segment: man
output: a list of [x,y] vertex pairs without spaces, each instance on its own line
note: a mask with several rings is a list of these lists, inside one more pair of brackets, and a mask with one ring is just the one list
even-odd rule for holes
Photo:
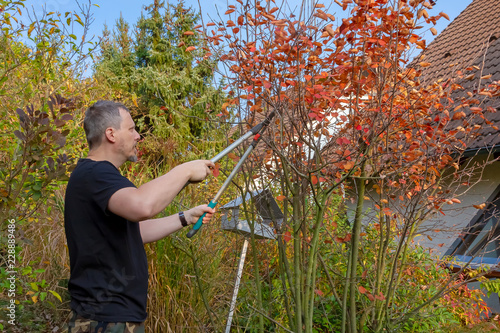
[[71,315],[68,332],[76,333],[133,332],[144,332],[144,322],[147,315],[146,310],[148,275],[148,266],[143,244],[159,240],[189,224],[194,224],[203,213],[207,213],[202,222],[207,223],[215,212],[205,204],[165,218],[151,219],[167,206],[187,182],[199,182],[211,174],[212,162],[205,160],[192,161],[174,168],[166,174],[136,188],[129,180],[120,174],[119,167],[127,161],[137,161],[137,143],[140,138],[128,109],[122,104],[109,101],[99,101],[90,107],[85,113],[84,128],[89,146],[87,159],[80,159],[68,182],[65,200],[65,228],[70,258],[71,273],[68,287],[71,297]]

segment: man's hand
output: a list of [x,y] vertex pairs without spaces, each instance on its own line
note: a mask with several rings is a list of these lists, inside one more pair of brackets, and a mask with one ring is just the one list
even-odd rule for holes
[[212,169],[216,167],[213,162],[209,160],[195,160],[176,166],[185,172],[189,175],[189,182],[198,182],[202,181],[212,173]]
[[[157,241],[181,229],[182,225],[178,213],[170,216],[162,218],[146,220],[139,223],[140,230],[143,243],[148,243]],[[207,213],[203,219],[203,223],[208,223],[214,214],[215,210],[205,205],[201,205],[183,212],[188,224],[191,225],[195,224],[204,213]]]
[[201,216],[205,213],[207,213],[204,217],[202,221],[204,222],[202,223],[208,223],[212,217],[215,212],[215,210],[209,207],[205,204],[206,205],[201,205],[188,210],[184,212],[186,218],[187,224],[191,225],[195,224]]

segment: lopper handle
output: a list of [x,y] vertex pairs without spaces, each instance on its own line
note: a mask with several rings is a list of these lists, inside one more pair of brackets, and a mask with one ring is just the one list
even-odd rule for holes
[[[191,230],[187,233],[187,237],[190,238],[196,234],[201,227],[203,223],[202,222],[203,218],[205,217],[206,213],[203,213],[203,214],[198,220]],[[217,205],[217,202],[210,201],[210,202],[208,205],[208,207],[213,208]]]

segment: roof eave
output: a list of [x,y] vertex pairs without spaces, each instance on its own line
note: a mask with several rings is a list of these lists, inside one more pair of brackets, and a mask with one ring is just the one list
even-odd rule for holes
[[491,154],[500,153],[500,144],[498,145],[483,147],[466,149],[461,155],[463,157],[469,157],[479,155]]

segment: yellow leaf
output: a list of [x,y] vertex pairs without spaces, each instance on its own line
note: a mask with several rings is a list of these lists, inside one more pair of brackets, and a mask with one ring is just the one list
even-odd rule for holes
[[433,35],[437,35],[437,30],[434,28],[430,28],[430,30]]
[[316,10],[318,11],[312,15],[315,16],[319,18],[324,20],[328,20],[328,17],[326,13],[320,10]]
[[32,296],[32,301],[35,303],[37,303],[38,299],[38,295],[34,295],[36,296]]
[[61,303],[62,301],[62,299],[60,295],[56,292],[52,290],[49,290],[49,292],[53,294]]
[[482,76],[481,79],[489,79],[493,76],[490,74],[488,75]]
[[33,30],[35,26],[34,23],[32,23],[29,28],[28,31],[28,36],[30,36],[30,35]]
[[438,13],[443,17],[449,21],[450,20],[449,16],[445,13],[443,12]]
[[423,10],[425,10],[421,8],[421,10],[420,8],[417,12],[417,17],[419,20],[422,16],[423,14]]
[[332,37],[336,36],[335,35],[335,32],[332,27],[334,25],[330,24],[326,26],[325,25],[325,30],[328,34],[329,35]]

